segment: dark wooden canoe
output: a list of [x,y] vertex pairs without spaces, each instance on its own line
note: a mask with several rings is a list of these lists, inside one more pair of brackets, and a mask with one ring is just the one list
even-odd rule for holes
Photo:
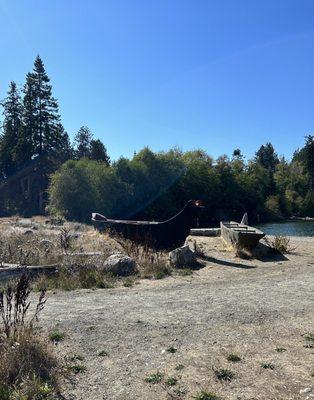
[[253,227],[232,221],[228,222],[220,222],[221,230],[221,235],[226,242],[234,246],[234,247],[248,249],[250,250],[255,248],[260,240],[265,236],[265,233]]
[[148,221],[117,220],[109,219],[102,215],[97,213],[92,213],[92,220],[96,228],[101,231],[106,230],[110,231],[138,243],[144,244],[150,247],[158,249],[167,249],[182,245],[189,234],[190,230],[200,211],[203,207],[199,201],[190,200],[178,214],[167,220],[162,222]]

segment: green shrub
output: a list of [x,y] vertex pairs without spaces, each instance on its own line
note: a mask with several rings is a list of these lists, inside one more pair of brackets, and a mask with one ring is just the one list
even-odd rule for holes
[[86,372],[87,369],[86,366],[85,366],[81,364],[76,364],[68,366],[68,370],[76,374],[82,373]]
[[233,362],[239,362],[241,361],[241,357],[237,356],[239,355],[233,354],[229,354],[227,358],[228,361]]
[[155,384],[161,382],[162,378],[163,378],[163,374],[161,372],[157,371],[156,373],[152,374],[145,378],[145,380],[148,384],[149,383]]
[[174,377],[169,377],[168,379],[167,377],[166,384],[169,386],[173,386],[177,384],[177,379]]
[[214,372],[218,380],[227,381],[231,381],[235,376],[235,374],[231,371],[227,369],[217,369],[219,370],[214,370]]
[[215,393],[206,391],[207,390],[203,390],[197,394],[194,398],[196,400],[220,400],[220,399]]
[[66,335],[65,334],[64,332],[54,331],[50,333],[49,336],[50,341],[55,342],[55,343],[60,342],[64,340]]
[[273,364],[269,362],[263,362],[262,364],[261,362],[261,367],[265,369],[271,369],[271,370],[275,369],[275,368],[274,364]]

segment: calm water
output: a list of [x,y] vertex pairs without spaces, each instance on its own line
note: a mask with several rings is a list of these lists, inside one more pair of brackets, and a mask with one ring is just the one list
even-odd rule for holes
[[275,235],[298,236],[309,236],[314,237],[314,221],[290,221],[292,222],[272,223],[267,223],[258,225],[257,227],[264,232],[269,235]]

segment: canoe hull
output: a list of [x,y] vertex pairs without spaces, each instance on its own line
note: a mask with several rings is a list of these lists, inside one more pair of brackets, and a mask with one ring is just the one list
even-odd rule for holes
[[226,242],[236,248],[246,249],[251,250],[255,248],[258,244],[261,239],[265,236],[265,233],[255,228],[242,224],[231,221],[231,222],[220,222],[221,230],[221,235]]
[[100,220],[93,217],[93,221],[94,225],[98,230],[102,231],[106,230],[115,234],[131,240],[136,243],[142,244],[155,249],[168,249],[179,246],[182,246],[186,238],[189,234],[190,230],[203,207],[194,201],[189,201],[181,211],[176,215],[168,220],[162,222],[146,221],[114,220],[108,219]]

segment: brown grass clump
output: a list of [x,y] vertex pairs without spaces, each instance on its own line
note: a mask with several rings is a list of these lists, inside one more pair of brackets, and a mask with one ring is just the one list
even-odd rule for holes
[[0,262],[5,263],[9,263],[21,265],[37,265],[54,264],[59,262],[62,257],[58,244],[56,235],[43,235],[38,232],[30,234],[14,233],[9,235],[5,234],[0,234]]
[[289,237],[280,235],[277,235],[273,238],[269,238],[265,237],[264,240],[267,245],[274,251],[281,254],[291,253],[296,250],[295,249],[295,248],[291,246],[290,239]]
[[65,266],[61,267],[57,273],[50,275],[41,275],[34,281],[33,285],[36,290],[50,290],[55,289],[68,290],[102,288],[112,288],[114,281],[113,277],[103,272],[98,266],[85,264],[87,265]]
[[51,353],[48,345],[40,338],[39,333],[34,327],[40,313],[44,307],[46,299],[44,290],[40,293],[37,305],[33,313],[30,313],[30,281],[27,275],[23,274],[19,280],[14,284],[10,283],[0,294],[0,314],[1,318],[0,333],[0,400],[15,400],[54,399],[57,391],[57,361]]
[[121,247],[112,239],[95,231],[92,227],[80,224],[66,223],[62,226],[57,226],[41,222],[37,222],[30,220],[26,220],[27,226],[22,226],[18,219],[16,222],[10,219],[10,224],[0,221],[0,263],[9,263],[21,265],[42,265],[61,264],[65,262],[67,258],[76,259],[78,254],[98,252],[107,257]]
[[24,400],[43,399],[51,399],[57,385],[57,361],[50,351],[46,343],[39,338],[30,330],[27,330],[19,335],[18,341],[14,342],[7,340],[3,341],[0,346],[0,356],[1,360],[0,369],[0,396],[1,400],[26,399]]
[[123,250],[127,255],[135,260],[139,270],[140,276],[144,278],[148,278],[161,279],[167,276],[171,275],[172,271],[168,263],[168,258],[166,253],[164,252],[154,250],[145,245],[140,245],[135,243],[130,240],[118,237],[120,238],[116,238],[117,241],[121,246]]

